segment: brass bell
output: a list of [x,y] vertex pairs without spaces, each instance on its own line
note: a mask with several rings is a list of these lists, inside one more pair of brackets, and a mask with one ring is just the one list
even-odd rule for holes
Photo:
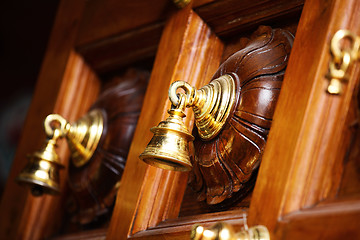
[[60,164],[58,156],[55,150],[56,145],[56,141],[60,136],[60,131],[55,129],[52,139],[47,139],[44,145],[40,151],[37,151],[27,157],[29,157],[29,162],[19,175],[16,180],[21,184],[25,184],[30,186],[32,194],[35,196],[39,196],[44,194],[50,194],[54,195],[60,193],[59,182],[59,169],[64,167]]
[[40,151],[35,152],[29,156],[29,162],[16,179],[18,183],[28,185],[31,187],[31,191],[33,195],[38,196],[45,194],[57,194],[60,192],[59,183],[59,169],[63,168],[63,167],[55,150],[57,139],[65,137],[68,143],[70,149],[72,162],[76,167],[80,167],[84,165],[89,161],[97,147],[102,135],[104,127],[104,116],[102,111],[95,109],[90,112],[81,118],[76,122],[72,124],[68,123],[63,117],[57,114],[51,114],[47,116],[44,122],[44,126],[47,137],[45,144]]
[[[154,134],[153,138],[151,139],[144,152],[138,157],[142,160],[151,165],[165,169],[181,171],[188,171],[193,167],[190,161],[189,146],[189,141],[193,141],[194,137],[189,132],[181,119],[185,116],[183,109],[185,108],[184,101],[182,101],[178,108],[169,110],[168,112],[170,116],[164,121],[160,122],[158,126],[150,129]],[[183,95],[183,99],[185,99]]]
[[[189,145],[194,139],[184,124],[182,120],[185,116],[184,112],[186,107],[192,107],[194,111],[195,123],[198,129],[199,136],[204,140],[209,140],[213,138],[220,132],[226,121],[235,102],[235,83],[233,78],[229,75],[223,75],[198,90],[187,83],[183,81],[176,81],[169,87],[169,97],[173,107],[167,112],[171,115],[156,127],[150,128],[154,135],[142,154],[138,158],[151,165],[165,169],[183,171],[189,171],[192,167],[190,160]],[[179,88],[183,89],[186,93],[176,93]]]
[[235,232],[232,226],[227,223],[223,222],[218,222],[209,228],[206,228],[196,223],[192,228],[190,238],[192,240],[270,240],[270,235],[268,229],[263,225],[257,225],[249,228],[245,222],[245,227],[238,232]]

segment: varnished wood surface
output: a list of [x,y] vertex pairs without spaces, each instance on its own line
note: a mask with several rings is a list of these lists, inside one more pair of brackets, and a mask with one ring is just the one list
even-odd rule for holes
[[[98,78],[86,64],[80,56],[73,52],[71,52],[67,66],[65,70],[63,82],[58,96],[58,100],[53,111],[60,114],[66,119],[71,122],[83,115],[84,115],[96,98],[100,89],[100,82]],[[67,194],[62,194],[59,196],[45,196],[38,198],[34,198],[29,207],[33,213],[26,223],[28,232],[34,239],[43,238],[50,236],[59,229],[61,222],[64,221],[64,209],[62,209],[62,204]],[[69,162],[69,152],[67,144],[64,139],[62,142],[59,142],[57,151],[62,163],[67,169]],[[66,193],[67,189],[68,171],[66,170],[61,172],[61,192]]]
[[61,237],[55,237],[49,239],[53,240],[95,240],[105,240],[106,238],[107,229],[101,229],[100,227],[100,229],[85,231],[59,236]]
[[[80,56],[71,51],[68,61],[61,86],[57,98],[56,104],[52,112],[60,114],[70,121],[81,116],[94,100],[97,95],[100,88],[99,81],[95,75],[91,71],[84,62]],[[22,212],[19,212],[21,219],[20,225],[12,224],[11,227],[15,229],[3,234],[10,239],[39,239],[50,235],[58,229],[64,212],[61,208],[61,204],[65,196],[52,196],[32,197],[28,189],[23,187],[18,190],[17,194],[28,194],[28,198],[23,207]],[[61,162],[64,166],[68,165],[69,152],[65,142],[61,141],[57,150]],[[60,180],[61,192],[66,192],[67,171],[60,171]],[[39,128],[37,133],[32,133],[37,136],[42,136],[44,131],[42,126],[44,119],[38,121]],[[39,146],[33,148],[23,154],[34,152]],[[22,160],[25,164],[28,159],[24,157]],[[43,137],[38,140],[45,141],[45,135]],[[17,216],[12,212],[12,217]],[[13,203],[19,204],[19,200]],[[16,185],[15,180],[12,184]]]
[[282,230],[280,239],[331,239],[335,240],[342,239],[360,239],[359,223],[358,221],[360,214],[360,197],[355,200],[344,200],[338,203],[333,203],[322,206],[318,206],[311,209],[304,210],[300,212],[296,212],[283,217],[280,223]]
[[360,146],[360,118],[359,91],[360,83],[357,82],[355,90],[355,94],[353,95],[351,105],[349,109],[349,113],[347,118],[347,129],[350,135],[350,143],[344,148],[347,148],[345,157],[344,158],[344,168],[343,175],[341,179],[341,183],[339,187],[338,192],[336,196],[341,198],[346,197],[356,197],[360,195],[360,148],[357,146]]
[[101,139],[94,154],[86,165],[82,167],[77,167],[70,163],[68,167],[68,184],[70,189],[68,201],[73,203],[73,210],[67,209],[69,211],[68,220],[63,222],[66,224],[73,222],[82,225],[89,224],[101,218],[110,216],[116,193],[126,162],[127,156],[141,108],[150,73],[148,71],[137,69],[129,69],[123,74],[118,76],[114,76],[108,88],[104,89],[90,108],[102,110],[104,118],[104,128]]
[[234,106],[226,124],[218,135],[210,141],[204,141],[193,131],[195,138],[194,145],[195,157],[192,161],[193,169],[190,173],[189,183],[197,195],[199,201],[205,201],[211,205],[221,205],[218,207],[228,207],[246,196],[254,185],[255,172],[259,166],[266,142],[276,104],[294,38],[290,32],[265,26],[260,26],[251,37],[246,47],[236,52],[223,62],[213,77],[213,80],[223,75],[228,74],[232,76],[235,82],[237,95]]
[[[339,186],[343,168],[343,160],[345,153],[345,147],[349,142],[349,136],[346,121],[353,93],[359,74],[359,67],[354,67],[350,75],[350,82],[344,85],[344,92],[339,96],[330,95],[325,92],[329,81],[325,76],[328,71],[328,63],[330,59],[329,44],[332,37],[338,29],[345,28],[359,34],[360,29],[359,22],[353,20],[359,17],[359,1],[331,1],[313,0],[306,1],[298,28],[278,104],[274,117],[272,128],[269,135],[268,142],[263,158],[249,211],[249,219],[250,225],[265,224],[270,230],[272,238],[277,238],[281,231],[277,226],[277,220],[290,213],[311,207],[328,198],[334,197]],[[327,230],[327,225],[322,225],[323,232]],[[320,235],[311,235],[314,239]],[[313,11],[318,8],[323,11]],[[278,232],[274,232],[277,227]]]
[[[197,15],[187,8],[178,12],[171,17],[165,27],[146,94],[143,107],[128,157],[117,199],[107,238],[108,239],[126,238],[128,234],[133,234],[139,231],[145,231],[150,227],[155,226],[164,219],[176,217],[179,211],[182,196],[186,185],[187,175],[183,173],[173,172],[151,167],[140,161],[138,157],[153,136],[149,130],[167,116],[167,110],[170,106],[167,92],[171,82],[179,79],[183,79],[197,86],[201,85],[205,79],[209,79],[219,63],[222,51],[222,43],[210,31]],[[185,119],[188,126],[191,121],[191,115]]]
[[[158,0],[155,4],[139,1],[135,3],[131,3],[124,1],[116,1],[109,0],[105,1],[92,1],[87,4],[79,32],[76,44],[76,48],[84,57],[92,68],[99,73],[104,73],[104,72],[129,65],[141,59],[154,57],[157,49],[165,22],[168,17],[178,10],[173,5],[170,0],[168,1]],[[298,0],[286,1],[282,0],[274,1],[249,1],[239,2],[236,0],[226,0],[220,1],[206,0],[204,1],[194,1],[193,6],[195,10],[215,32],[219,37],[232,37],[234,34],[243,32],[248,30],[255,31],[259,24],[287,22],[298,19],[303,5],[303,0]],[[113,15],[111,14],[116,8],[117,14]]]
[[[315,234],[323,230],[324,224],[315,225],[322,221],[329,224],[335,223],[335,216],[348,205],[348,214],[341,225],[345,230],[348,224],[355,231],[352,223],[357,221],[357,203],[339,202],[335,208],[339,210],[324,209],[331,215],[318,216],[319,211],[309,212],[298,219],[293,214],[305,207],[309,208],[327,198],[335,198],[342,174],[344,152],[349,142],[347,130],[347,117],[355,79],[346,85],[345,92],[340,98],[323,93],[328,81],[325,76],[329,59],[328,43],[335,31],[341,28],[348,28],[359,34],[359,22],[353,19],[359,19],[359,3],[354,0],[337,1],[307,0],[295,41],[295,52],[291,57],[283,89],[279,101],[280,106],[275,114],[273,128],[265,153],[257,184],[251,200],[249,225],[264,224],[271,230],[272,237],[295,236],[302,239],[301,229],[311,229],[305,218],[311,215],[318,219],[311,220]],[[136,158],[143,150],[151,136],[150,128],[166,117],[166,111],[169,103],[166,92],[171,81],[177,78],[196,74],[181,71],[182,66],[194,64],[195,60],[187,55],[197,50],[199,42],[191,43],[193,34],[200,32],[191,32],[194,21],[187,22],[189,13],[180,16],[173,16],[165,26],[165,30],[160,44],[163,48],[158,57],[147,96],[149,103],[143,108],[142,125],[138,129],[131,147],[128,166],[125,171],[123,184],[120,189],[121,194],[117,201],[107,239],[125,239],[129,231],[133,233],[132,237],[162,239],[184,239],[191,224],[182,229],[178,224],[177,213],[186,182],[184,175],[148,168]],[[44,117],[54,110],[63,80],[64,72],[68,57],[73,46],[79,47],[93,44],[117,33],[116,26],[122,26],[115,21],[109,31],[98,26],[100,36],[87,36],[90,40],[73,42],[82,11],[82,3],[63,0],[61,9],[63,18],[57,20],[39,79],[38,85],[28,118],[1,205],[0,235],[12,239],[39,239],[39,236],[47,236],[55,229],[59,216],[50,212],[57,200],[48,197],[43,201],[39,201],[30,196],[13,182],[25,162],[25,155],[35,149],[41,144],[42,122]],[[222,19],[214,21],[212,27],[223,37],[228,37],[243,28],[253,27],[261,21],[272,21],[265,6],[260,12],[264,15],[251,15],[257,8],[249,9],[247,18],[241,19],[236,14],[232,14],[233,10],[243,14],[245,10],[230,5],[226,8],[216,7],[218,3],[228,4],[232,1],[197,0],[194,5],[198,9],[213,9],[203,26],[215,16],[223,11],[227,12],[223,18],[228,24],[223,24]],[[202,61],[204,65],[211,64],[198,75],[203,77],[202,81],[208,81],[212,75],[211,69],[216,69],[222,55],[222,45],[212,32],[209,42],[203,45],[207,48],[214,47],[214,51],[201,50],[198,58],[219,59],[215,61]],[[302,1],[289,1],[279,5],[273,12],[276,20],[281,15],[287,16],[301,12]],[[69,90],[69,95],[64,98],[64,104],[56,105],[72,120],[76,120],[79,109],[73,112],[65,102],[78,92]],[[96,16],[98,2],[88,1],[93,11],[90,15]],[[102,18],[95,21],[107,21],[112,24],[112,16],[106,16],[103,11]],[[352,77],[360,75],[356,65],[351,72]],[[66,150],[61,148],[61,156],[66,155]],[[134,214],[136,219],[132,226],[130,223]],[[189,216],[192,222],[198,216]],[[185,10],[181,10],[176,14],[183,14]],[[195,46],[185,50],[184,46]],[[44,207],[44,211],[39,211],[40,207]],[[202,34],[209,34],[206,29]],[[282,218],[286,221],[277,223]],[[118,13],[115,7],[112,12]],[[155,98],[150,96],[156,92]],[[141,186],[143,179],[147,181]]]
[[155,239],[173,239],[177,240],[190,239],[190,232],[192,228],[195,224],[200,224],[203,226],[208,227],[218,222],[225,222],[225,221],[233,226],[235,230],[239,230],[243,227],[246,220],[247,212],[246,210],[234,210],[208,214],[198,214],[195,219],[193,216],[189,217],[182,217],[174,219],[165,220],[155,227],[149,229],[145,231],[134,234],[128,239]]
[[85,58],[90,66],[99,74],[105,73],[122,68],[146,59],[153,59],[155,55],[160,39],[165,22],[161,20],[161,22],[156,23],[142,27],[114,36],[98,41],[77,47],[77,51]]
[[256,29],[258,25],[263,24],[269,25],[283,21],[288,21],[287,19],[295,17],[296,19],[300,14],[305,0],[282,0],[270,1],[266,0],[256,1],[247,0],[243,1],[231,0],[226,0],[224,1],[215,1],[195,8],[195,10],[213,30],[219,37],[230,37],[239,32],[247,31],[250,29]]
[[[47,115],[54,112],[56,104],[62,96],[60,95],[60,88],[63,82],[64,72],[75,36],[74,35],[78,27],[77,23],[81,14],[83,2],[79,1],[75,4],[71,1],[64,1],[60,4],[57,16],[64,14],[64,12],[70,13],[71,17],[64,19],[56,18],[54,25],[58,28],[52,32],[48,46],[47,50],[38,79],[34,95],[23,130],[22,134],[8,179],[2,199],[0,208],[2,213],[0,217],[0,236],[9,239],[39,239],[44,232],[50,233],[55,227],[51,223],[53,219],[48,219],[41,211],[37,211],[40,206],[49,207],[53,201],[53,197],[45,197],[41,200],[32,197],[27,190],[17,185],[14,180],[26,163],[26,154],[30,153],[40,146],[45,137],[42,122]],[[69,116],[69,112],[58,112],[62,114]],[[64,154],[58,154],[63,158]],[[63,32],[68,32],[64,36]],[[38,227],[33,227],[35,223]],[[45,203],[50,205],[45,206]]]
[[163,21],[177,11],[176,7],[170,0],[143,1],[109,0],[96,0],[92,1],[87,1],[82,18],[81,20],[76,42],[76,46],[80,46],[108,38],[128,31],[146,26]]

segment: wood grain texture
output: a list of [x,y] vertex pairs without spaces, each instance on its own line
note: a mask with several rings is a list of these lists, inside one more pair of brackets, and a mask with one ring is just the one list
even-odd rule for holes
[[[73,121],[84,115],[96,98],[100,89],[100,81],[80,56],[73,52],[71,52],[67,66],[65,70],[63,83],[62,84],[54,110],[54,113],[59,113],[66,119]],[[31,234],[34,239],[37,239],[50,236],[59,229],[61,221],[64,221],[64,209],[61,208],[66,196],[63,194],[59,196],[46,196],[39,198],[34,198],[33,202],[27,203],[33,214],[30,219],[26,222],[28,234]],[[67,168],[69,164],[69,150],[66,142],[63,139],[58,145],[57,152],[61,160],[61,163]],[[68,171],[64,171],[60,172],[61,180],[60,178],[61,192],[64,193],[67,191]]]
[[256,29],[258,25],[262,24],[265,25],[271,25],[277,22],[288,21],[287,19],[295,17],[296,19],[300,14],[305,0],[293,0],[289,1],[285,0],[268,1],[268,0],[255,1],[247,0],[243,1],[231,0],[225,0],[223,1],[216,1],[199,6],[195,10],[213,30],[219,37],[232,37],[235,33],[247,31],[251,29]]
[[83,56],[91,67],[99,74],[107,73],[107,72],[123,68],[139,61],[150,58],[153,59],[156,53],[164,25],[164,21],[162,21],[132,30],[125,33],[121,33],[98,41],[83,45],[77,47],[77,51]]
[[[65,93],[60,93],[60,89],[64,80],[64,71],[67,64],[74,40],[83,6],[83,1],[79,1],[75,4],[71,1],[62,1],[58,9],[57,16],[54,25],[57,30],[53,29],[42,66],[38,79],[32,102],[30,106],[21,137],[9,176],[3,196],[0,208],[2,213],[0,217],[0,236],[9,239],[38,239],[43,236],[54,230],[54,226],[49,222],[46,223],[48,214],[43,214],[53,201],[53,197],[44,197],[40,199],[33,198],[28,191],[17,185],[14,180],[26,163],[26,155],[41,146],[42,142],[45,137],[42,124],[45,117],[56,110],[56,103],[63,97]],[[45,202],[49,205],[44,205],[44,212],[38,212],[40,206]],[[65,19],[61,17],[66,13],[72,16]],[[57,112],[59,113],[68,116],[68,112]],[[36,222],[38,227],[33,227]],[[63,36],[62,32],[68,32]],[[38,205],[33,207],[33,203]],[[64,156],[61,152],[59,155]]]
[[[272,239],[276,237],[277,220],[286,214],[306,208],[310,208],[327,198],[331,198],[335,195],[340,183],[345,147],[349,142],[346,119],[348,114],[351,100],[359,74],[359,67],[354,67],[350,73],[351,79],[349,83],[344,85],[344,93],[339,96],[328,95],[325,90],[328,84],[329,80],[325,77],[328,71],[328,63],[330,59],[329,44],[331,38],[338,29],[345,28],[359,34],[360,29],[359,22],[352,20],[359,18],[359,1],[332,1],[312,0],[305,3],[293,47],[274,118],[267,145],[263,158],[249,211],[249,225],[264,224],[270,229]],[[314,9],[322,9],[322,11],[314,11]]]
[[239,230],[243,227],[246,220],[247,211],[239,210],[232,211],[227,211],[215,213],[205,214],[198,214],[195,219],[193,216],[189,217],[183,217],[174,219],[170,219],[162,222],[155,227],[153,227],[145,231],[139,232],[129,237],[129,239],[145,239],[149,240],[164,239],[181,240],[190,238],[190,234],[192,227],[196,224],[200,224],[203,226],[208,227],[218,222],[226,222],[232,225],[235,230]]
[[91,43],[110,38],[113,36],[138,28],[144,27],[154,23],[161,22],[168,18],[173,13],[177,11],[176,7],[170,0],[143,1],[109,0],[97,0],[93,1],[87,1],[82,19],[81,19],[79,31],[76,42],[76,46],[80,46]]
[[[212,34],[210,30],[195,13],[191,11],[191,5],[170,17],[166,24],[160,43],[145,98],[143,107],[138,122],[133,141],[131,145],[126,165],[109,229],[107,239],[123,239],[139,231],[143,231],[168,218],[175,217],[179,212],[182,196],[186,186],[187,175],[183,173],[173,172],[151,167],[140,161],[138,157],[152,137],[149,129],[166,117],[170,104],[168,97],[168,88],[173,81],[181,79],[185,80],[196,86],[203,84],[204,79],[209,79],[219,64],[222,51],[222,44],[216,36]],[[187,114],[186,125],[190,127],[191,114]]]
[[84,231],[82,231],[78,233],[74,233],[66,235],[62,235],[58,237],[53,237],[49,239],[53,240],[77,240],[81,239],[92,240],[105,240],[106,238],[107,229],[101,229],[100,227],[100,229]]
[[194,145],[195,156],[192,161],[193,169],[190,174],[190,184],[198,196],[199,201],[205,200],[209,204],[221,207],[227,207],[245,196],[252,188],[254,184],[255,172],[259,166],[266,142],[276,104],[293,41],[293,37],[290,32],[279,29],[273,29],[269,27],[261,26],[252,36],[246,47],[230,56],[218,69],[213,78],[213,80],[225,74],[231,75],[235,81],[237,95],[234,108],[222,130],[215,138],[209,141],[204,141],[196,134],[197,128],[192,132],[195,137]]
[[357,200],[347,200],[340,202],[336,202],[323,206],[319,206],[299,212],[297,212],[284,216],[280,222],[280,227],[282,230],[282,234],[280,239],[317,239],[321,238],[337,240],[338,239],[359,239],[360,235],[358,219],[360,214],[360,202],[358,198]]
[[[65,70],[64,77],[58,95],[56,104],[52,112],[61,114],[67,119],[74,119],[82,115],[85,109],[89,108],[95,97],[98,93],[100,88],[100,83],[96,76],[91,71],[84,62],[82,58],[75,53],[71,52],[67,66]],[[19,226],[12,226],[23,230],[12,234],[17,234],[15,237],[10,235],[9,239],[38,239],[51,235],[58,230],[64,211],[60,208],[65,196],[52,196],[32,197],[27,188],[19,189],[19,193],[29,193],[22,210],[22,218]],[[65,142],[61,141],[58,145],[57,152],[63,165],[66,166],[68,165],[69,152]],[[60,171],[60,180],[61,192],[66,192],[66,188],[67,171]],[[44,129],[35,135],[43,135]],[[36,124],[42,127],[43,120]],[[34,148],[28,152],[35,151],[35,146]],[[72,91],[77,91],[74,95]],[[72,98],[76,94],[76,98]],[[27,160],[24,156],[26,162]]]
[[360,149],[357,147],[360,146],[360,111],[359,92],[360,82],[357,82],[355,92],[353,96],[347,119],[347,130],[349,131],[349,135],[351,136],[349,145],[345,148],[347,148],[343,163],[344,170],[341,179],[341,183],[338,190],[336,197],[341,198],[348,197],[356,197],[360,195]]

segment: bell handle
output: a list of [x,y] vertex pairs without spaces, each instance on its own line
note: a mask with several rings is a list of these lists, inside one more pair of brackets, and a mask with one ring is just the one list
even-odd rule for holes
[[188,107],[192,106],[194,99],[195,99],[196,89],[186,82],[181,80],[180,80],[172,83],[169,89],[168,95],[170,100],[174,106],[178,106],[179,105],[180,97],[178,93],[177,92],[178,89],[181,88],[185,91],[186,99],[186,107]]
[[[51,114],[47,116],[44,121],[44,126],[45,132],[49,138],[55,138],[62,137],[66,134],[67,130],[69,124],[66,119],[65,119],[61,116],[57,114]],[[53,125],[54,122],[58,123],[58,125]]]

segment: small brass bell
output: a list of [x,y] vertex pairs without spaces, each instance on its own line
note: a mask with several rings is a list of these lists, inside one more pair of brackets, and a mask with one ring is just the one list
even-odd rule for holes
[[[185,171],[191,170],[192,166],[190,161],[189,144],[195,139],[189,132],[182,120],[185,116],[184,112],[186,107],[192,107],[194,111],[195,123],[198,129],[199,136],[204,140],[209,140],[215,137],[220,131],[224,125],[234,105],[235,99],[235,83],[233,78],[229,75],[224,75],[198,90],[183,81],[176,81],[169,87],[169,97],[173,107],[167,112],[171,115],[156,127],[150,128],[154,135],[142,154],[138,158],[149,164],[161,168],[170,170]],[[176,92],[180,87],[184,90],[185,94]]]
[[[185,116],[183,109],[185,108],[184,101],[182,101],[178,108],[169,110],[168,112],[170,116],[164,121],[160,122],[158,126],[150,129],[154,134],[153,138],[151,139],[144,152],[138,157],[142,160],[151,165],[165,169],[181,171],[188,171],[193,167],[190,161],[189,146],[189,141],[193,141],[194,137],[189,132],[181,119]],[[183,100],[186,98],[183,95]]]
[[30,185],[32,194],[36,196],[39,196],[43,194],[57,194],[60,192],[59,183],[59,169],[63,168],[63,167],[55,150],[56,146],[56,142],[58,138],[66,137],[71,153],[72,162],[76,167],[80,167],[84,165],[89,161],[97,147],[102,135],[104,127],[104,116],[102,111],[95,109],[88,113],[73,124],[68,123],[64,118],[57,114],[51,114],[47,116],[44,122],[45,131],[48,138],[41,150],[36,152],[29,156],[29,162],[16,179],[21,184]]
[[56,129],[52,138],[51,139],[47,139],[44,145],[40,151],[37,151],[27,157],[29,157],[29,162],[19,175],[16,180],[21,184],[26,184],[30,186],[32,194],[35,196],[39,196],[44,194],[50,194],[54,195],[60,193],[59,182],[59,169],[64,167],[60,164],[58,156],[55,150],[56,145],[56,141],[60,136],[60,131]]
[[218,222],[209,228],[206,228],[198,224],[194,225],[191,231],[190,239],[193,240],[270,240],[270,235],[268,229],[262,225],[258,225],[248,228],[246,223],[244,228],[238,232],[235,232],[232,226],[224,222]]

